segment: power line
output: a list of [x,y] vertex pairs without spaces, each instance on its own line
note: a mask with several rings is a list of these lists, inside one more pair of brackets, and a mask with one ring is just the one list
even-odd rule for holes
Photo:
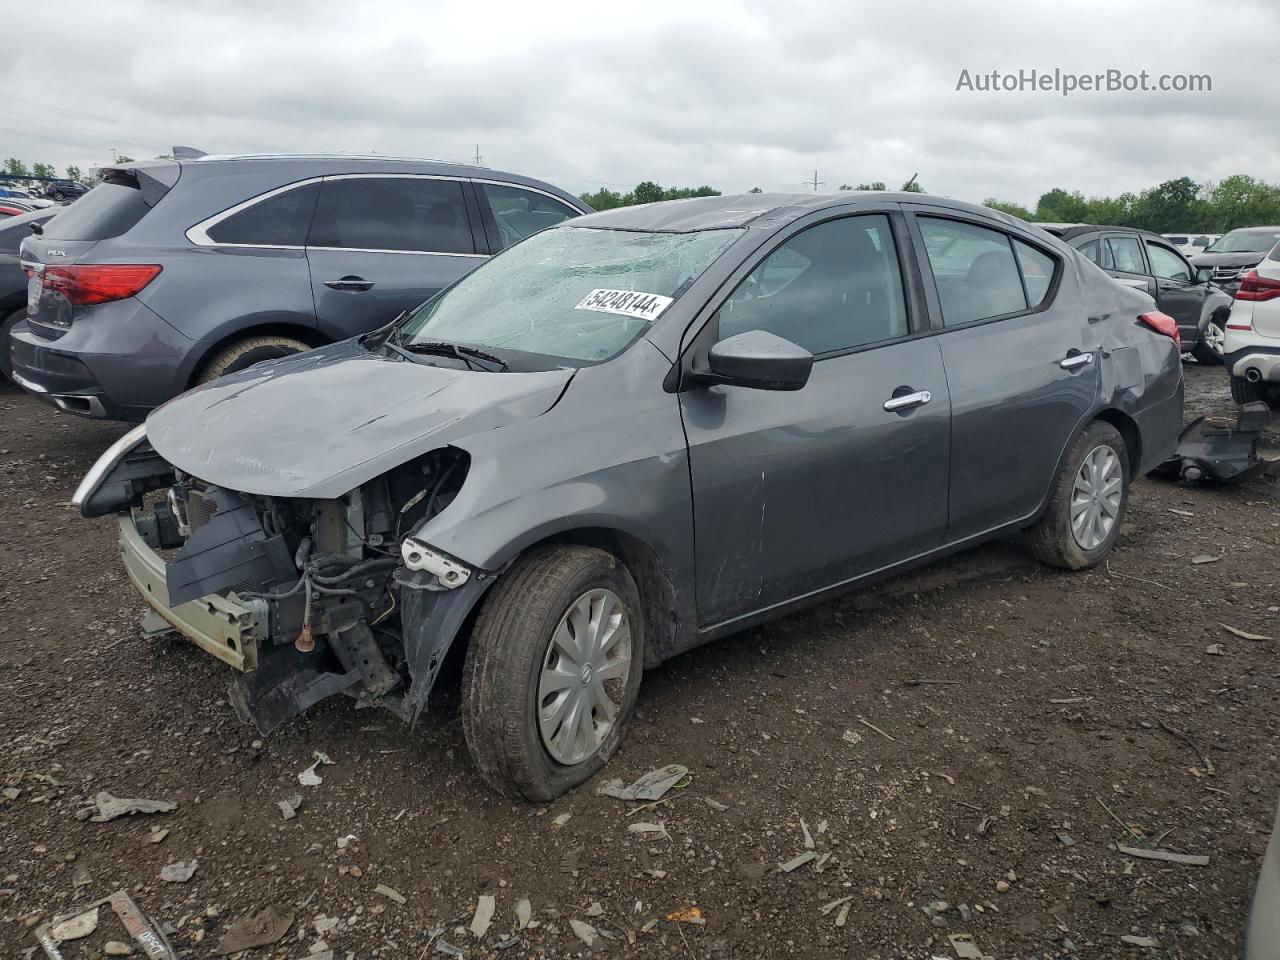
[[825,181],[818,181],[818,172],[815,168],[812,181],[802,181],[807,185],[811,185],[815,193],[820,185],[825,185]]

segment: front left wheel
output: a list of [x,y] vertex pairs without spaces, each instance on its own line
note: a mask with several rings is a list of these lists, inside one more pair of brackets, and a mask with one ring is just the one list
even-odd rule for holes
[[641,677],[645,639],[639,594],[630,573],[610,553],[591,547],[556,545],[531,550],[511,568],[486,596],[473,629],[464,667],[462,716],[465,739],[481,776],[500,792],[533,801],[548,801],[591,778],[607,762],[620,743],[637,698]]
[[1215,316],[1209,320],[1192,350],[1192,355],[1198,362],[1208,365],[1221,365],[1223,361],[1225,340],[1225,333],[1224,322]]

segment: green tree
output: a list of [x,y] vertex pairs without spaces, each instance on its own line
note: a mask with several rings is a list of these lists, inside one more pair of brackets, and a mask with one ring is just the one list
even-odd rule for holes
[[764,192],[760,187],[756,186],[751,188],[748,193],[756,194]]
[[884,181],[875,181],[868,183],[860,183],[850,189],[860,191],[886,191],[887,187]]
[[632,192],[633,203],[640,204],[655,202],[665,199],[665,193],[659,185],[651,181],[645,181],[638,184]]
[[11,157],[4,160],[4,173],[9,176],[18,177],[26,176],[29,172],[25,164],[16,158]]
[[597,193],[583,193],[580,198],[593,209],[599,211],[616,208],[624,205],[622,195],[614,191],[601,187]]
[[41,163],[33,163],[31,171],[34,176],[45,177],[51,178],[56,176],[56,170],[51,164]]
[[113,162],[116,164],[135,162],[135,158],[127,155],[117,154]]
[[1267,183],[1246,175],[1233,175],[1206,189],[1206,201],[1208,209],[1207,225],[1203,228],[1215,232],[1224,232],[1242,226],[1270,224],[1280,222],[1280,186]]
[[900,190],[904,192],[915,193],[924,193],[926,192],[922,186],[917,182],[914,176],[912,178],[903,184]]
[[1130,212],[1131,223],[1136,226],[1158,233],[1192,229],[1189,225],[1201,219],[1198,183],[1185,176],[1179,179],[1167,181],[1140,193]]
[[1027,221],[1031,221],[1034,217],[1033,213],[1025,208],[1015,203],[998,200],[994,198],[989,198],[983,201],[983,206],[1003,212],[1017,218]]
[[1090,198],[1086,203],[1085,212],[1080,222],[1105,225],[1128,226],[1135,226],[1133,210],[1138,198],[1136,194],[1125,193],[1116,198],[1100,197]]
[[1072,223],[1077,222],[1084,222],[1087,212],[1088,206],[1083,194],[1078,191],[1070,193],[1060,188],[1055,188],[1040,196],[1035,213],[1035,218],[1039,221]]

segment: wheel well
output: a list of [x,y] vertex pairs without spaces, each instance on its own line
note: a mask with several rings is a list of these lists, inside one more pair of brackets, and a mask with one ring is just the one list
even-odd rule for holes
[[643,608],[646,642],[646,666],[654,665],[666,657],[674,644],[677,619],[677,609],[674,588],[658,557],[649,545],[637,537],[614,529],[590,527],[575,529],[553,535],[530,547],[554,543],[572,544],[599,548],[613,555],[628,569],[636,584]]
[[332,342],[315,329],[284,323],[276,323],[253,326],[239,329],[217,341],[204,351],[199,360],[194,366],[188,380],[188,388],[197,385],[200,377],[213,357],[230,345],[242,340],[260,336],[280,336],[293,338],[303,342],[313,348]]
[[1130,465],[1131,479],[1136,479],[1139,474],[1142,453],[1141,436],[1135,421],[1125,413],[1115,409],[1101,411],[1095,419],[1103,421],[1108,423],[1117,429],[1125,443]]

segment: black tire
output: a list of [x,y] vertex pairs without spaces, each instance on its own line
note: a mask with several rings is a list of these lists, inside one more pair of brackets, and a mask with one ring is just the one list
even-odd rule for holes
[[1239,405],[1266,399],[1267,385],[1263,381],[1251,382],[1242,377],[1231,376],[1230,385],[1232,400]]
[[[464,736],[479,773],[486,782],[504,794],[532,801],[549,801],[591,778],[605,765],[620,743],[637,700],[644,658],[644,628],[638,591],[628,570],[612,555],[600,549],[566,545],[555,545],[532,550],[511,568],[486,596],[472,632],[464,666],[461,710]],[[538,684],[551,647],[552,634],[572,605],[590,590],[603,588],[613,592],[621,601],[630,629],[630,669],[624,686],[618,681],[616,717],[595,753],[570,766],[557,762],[544,744],[538,720]]]
[[58,202],[62,202],[66,199],[66,195],[61,190],[53,192],[50,196],[52,199]]
[[15,325],[26,316],[26,309],[22,308],[9,314],[0,321],[0,374],[9,381],[13,381],[13,369],[10,339],[10,332]]
[[197,378],[196,383],[202,384],[245,368],[261,361],[280,358],[309,350],[310,346],[299,340],[283,336],[266,335],[250,337],[234,343],[222,349],[208,361]]
[[[1032,554],[1043,563],[1064,569],[1077,570],[1092,567],[1104,558],[1118,537],[1126,512],[1131,472],[1128,450],[1118,429],[1103,421],[1094,421],[1080,435],[1072,445],[1051,488],[1047,506],[1042,516],[1026,533],[1026,542]],[[1118,509],[1109,533],[1100,543],[1086,550],[1077,540],[1071,525],[1071,513],[1074,485],[1087,457],[1101,446],[1109,447],[1119,459],[1121,485]]]
[[[1206,365],[1221,365],[1223,361],[1222,343],[1225,335],[1224,322],[1214,315],[1209,321],[1204,331],[1202,331],[1191,351],[1194,358],[1200,363]],[[1213,340],[1217,343],[1216,347],[1210,344],[1209,340]]]

